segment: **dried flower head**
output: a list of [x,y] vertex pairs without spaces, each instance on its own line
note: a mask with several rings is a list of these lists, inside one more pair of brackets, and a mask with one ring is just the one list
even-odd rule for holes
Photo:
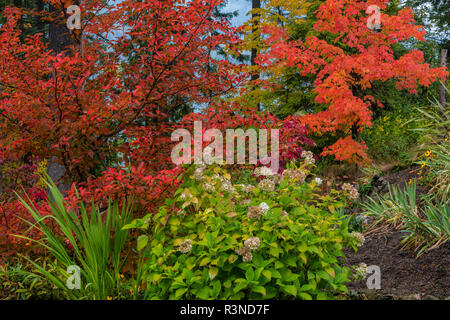
[[259,219],[263,214],[263,210],[259,207],[255,206],[250,206],[248,212],[248,218],[251,219]]
[[210,183],[206,183],[204,184],[203,185],[203,189],[208,192],[213,192],[215,191],[215,187],[211,184]]
[[313,158],[314,155],[313,154],[311,151],[303,151],[301,155],[301,158],[305,159],[308,158]]
[[225,180],[222,182],[221,189],[221,190],[229,193],[234,193],[235,191],[235,190],[232,184],[229,180]]
[[252,253],[249,251],[248,251],[244,253],[242,257],[243,261],[244,262],[248,262],[252,261]]
[[194,173],[193,178],[194,180],[199,181],[203,180],[204,178],[203,173],[204,169],[202,168],[197,168]]
[[286,179],[299,182],[300,184],[304,183],[304,182],[306,178],[306,174],[303,170],[299,169],[295,170],[291,169],[288,169],[283,172],[283,177]]
[[186,240],[180,243],[179,247],[179,251],[182,253],[187,253],[191,251],[192,249],[192,241],[190,239],[186,239]]
[[355,231],[350,234],[352,238],[354,238],[356,240],[358,248],[359,247],[360,247],[364,244],[365,240],[365,238],[362,233],[356,232]]
[[315,161],[313,153],[310,151],[303,151],[301,155],[302,158],[306,160],[304,162],[309,165],[315,163]]
[[273,181],[275,184],[279,184],[283,181],[284,177],[280,174],[276,173],[278,174],[276,174],[272,177]]
[[257,237],[253,237],[248,239],[244,242],[244,246],[248,249],[251,250],[258,250],[260,246],[260,239]]
[[365,263],[361,263],[355,268],[355,272],[354,275],[355,279],[362,280],[366,278],[367,274],[367,266]]
[[259,182],[258,187],[262,190],[267,192],[271,192],[274,191],[275,187],[275,183],[272,180],[268,179],[264,179]]
[[358,199],[359,195],[358,191],[350,184],[348,183],[344,183],[341,188],[345,191],[347,191],[350,199],[354,200]]

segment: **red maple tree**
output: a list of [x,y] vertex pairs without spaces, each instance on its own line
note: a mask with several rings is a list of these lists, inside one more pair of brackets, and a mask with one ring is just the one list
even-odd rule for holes
[[311,74],[316,75],[314,83],[315,102],[327,105],[327,110],[304,116],[302,121],[313,131],[319,133],[331,132],[336,134],[338,141],[325,149],[321,155],[334,155],[337,160],[355,162],[359,162],[366,159],[365,144],[358,137],[363,128],[372,126],[372,114],[371,107],[384,107],[365,91],[376,81],[395,80],[398,90],[406,89],[415,94],[418,86],[427,86],[436,80],[445,78],[447,74],[446,68],[433,68],[425,62],[423,53],[418,50],[412,50],[400,57],[395,57],[392,49],[393,45],[401,41],[414,39],[423,41],[425,33],[423,27],[414,24],[414,16],[411,9],[400,10],[397,15],[381,14],[381,30],[377,32],[368,28],[367,21],[369,17],[365,12],[369,5],[376,5],[382,10],[386,8],[388,0],[376,0],[369,2],[356,0],[327,0],[321,4],[316,14],[317,20],[314,26],[315,31],[327,34],[329,42],[312,35],[303,40],[290,41],[285,29],[274,27],[264,29],[270,36],[267,40],[271,47],[269,52],[258,57],[258,62],[263,66],[275,63],[290,67],[297,67],[300,74],[305,76]]
[[[221,58],[213,58],[211,54],[218,45],[234,45],[238,40],[233,29],[226,20],[214,17],[213,10],[222,0],[206,1],[156,0],[140,1],[126,0],[107,8],[101,0],[77,1],[81,9],[81,30],[71,30],[72,43],[60,52],[53,52],[42,34],[24,35],[21,30],[20,19],[30,11],[8,6],[2,14],[6,21],[0,28],[0,159],[4,162],[22,161],[25,155],[30,154],[36,161],[47,159],[63,165],[67,182],[81,184],[80,192],[81,196],[102,200],[108,197],[121,197],[133,193],[141,199],[143,211],[155,204],[154,199],[164,197],[163,193],[175,185],[178,172],[170,160],[170,133],[177,125],[170,117],[171,111],[179,107],[178,103],[207,104],[233,89],[244,77],[239,71],[239,66]],[[65,27],[68,16],[66,11],[72,1],[46,0],[54,10],[37,13],[42,20]],[[15,195],[11,192],[3,202],[1,222],[3,228],[24,213],[16,210]]]

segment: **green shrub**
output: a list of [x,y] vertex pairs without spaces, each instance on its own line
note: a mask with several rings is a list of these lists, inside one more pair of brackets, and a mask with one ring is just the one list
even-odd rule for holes
[[156,215],[136,220],[124,228],[150,228],[148,235],[143,235],[143,245],[139,246],[145,258],[142,278],[146,285],[145,298],[157,299],[328,299],[347,290],[344,283],[349,281],[349,269],[342,266],[340,259],[344,245],[356,246],[361,239],[348,233],[347,222],[338,212],[343,203],[335,191],[327,195],[321,195],[320,178],[305,183],[308,173],[304,165],[300,169],[292,168],[279,175],[257,181],[253,176],[253,185],[233,185],[231,176],[224,166],[198,166],[187,171],[183,185],[176,191],[174,199],[168,199]]
[[417,108],[418,117],[411,121],[417,123],[417,128],[413,129],[415,132],[419,133],[421,137],[420,142],[421,143],[420,150],[423,154],[419,157],[418,162],[423,169],[426,165],[426,173],[424,181],[431,187],[430,194],[436,195],[438,199],[447,200],[450,192],[450,143],[449,139],[450,117],[450,111],[449,104],[443,106],[437,101],[428,108]]
[[429,197],[424,197],[422,205],[416,198],[416,184],[412,183],[407,185],[402,189],[389,186],[389,191],[386,195],[378,197],[378,199],[368,198],[367,202],[362,204],[366,214],[371,216],[377,219],[375,225],[381,222],[386,223],[398,229],[402,229],[406,232],[403,242],[417,250],[419,255],[428,250],[431,250],[440,246],[450,240],[450,208],[448,200],[440,202],[436,201]]
[[[50,252],[51,256],[55,259],[55,263],[51,271],[27,258],[28,262],[37,269],[34,275],[38,275],[46,279],[63,292],[63,296],[72,299],[98,299],[103,300],[111,296],[119,296],[120,272],[124,262],[122,253],[129,230],[122,230],[123,226],[130,222],[132,215],[132,206],[125,202],[120,209],[117,201],[109,203],[107,209],[103,212],[93,204],[89,213],[83,202],[79,204],[79,212],[68,208],[63,196],[54,183],[50,180],[49,185],[51,197],[47,200],[53,215],[42,216],[40,212],[35,208],[30,199],[26,201],[19,196],[20,201],[28,210],[35,221],[34,225],[30,223],[31,227],[37,229],[44,237],[39,241],[20,235],[16,235],[37,243]],[[76,266],[80,267],[81,285],[80,289],[69,289],[65,283],[69,276],[66,269],[70,266]],[[57,226],[59,234],[55,234],[44,221],[51,218]],[[65,239],[58,235],[63,234]]]
[[382,162],[397,161],[402,165],[411,163],[410,149],[416,144],[418,138],[418,134],[410,130],[415,127],[412,122],[408,122],[409,117],[398,112],[392,112],[375,120],[373,126],[364,130],[362,136],[368,147],[368,152],[371,158],[377,161]]

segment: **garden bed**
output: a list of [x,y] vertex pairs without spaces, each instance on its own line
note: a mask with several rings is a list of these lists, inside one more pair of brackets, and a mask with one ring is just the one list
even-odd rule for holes
[[384,234],[376,234],[366,239],[366,241],[356,254],[350,250],[346,250],[346,263],[349,265],[356,265],[363,262],[368,265],[379,265],[381,272],[381,290],[374,291],[367,289],[365,280],[352,282],[348,284],[350,295],[359,299],[430,299],[437,298],[441,299],[450,298],[450,243],[446,243],[439,248],[422,254],[418,259],[414,251],[403,248],[401,241],[404,234],[400,231],[394,231]]

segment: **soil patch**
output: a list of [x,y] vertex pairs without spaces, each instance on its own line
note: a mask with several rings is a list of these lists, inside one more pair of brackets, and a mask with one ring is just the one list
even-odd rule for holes
[[434,298],[444,299],[450,296],[450,243],[447,243],[437,249],[424,253],[418,258],[412,250],[402,249],[401,241],[404,233],[398,231],[394,231],[383,235],[376,234],[366,238],[364,245],[360,247],[357,253],[352,250],[346,250],[346,262],[347,266],[356,265],[363,262],[368,265],[379,265],[381,272],[381,290],[378,290],[374,296],[374,292],[367,289],[366,281],[355,281],[347,285],[352,294],[358,296],[365,295],[366,298],[372,295],[372,299],[401,299],[409,297],[413,299]]

